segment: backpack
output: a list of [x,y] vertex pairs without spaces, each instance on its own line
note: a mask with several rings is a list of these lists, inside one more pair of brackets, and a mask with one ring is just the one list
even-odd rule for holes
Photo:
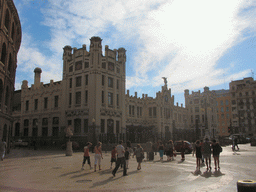
[[219,147],[219,151],[220,153],[224,150],[222,148],[218,143]]

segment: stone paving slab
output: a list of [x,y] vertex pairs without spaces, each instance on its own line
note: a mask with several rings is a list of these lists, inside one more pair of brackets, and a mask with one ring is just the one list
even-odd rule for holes
[[[195,158],[190,154],[186,156],[186,160],[183,162],[179,161],[181,156],[177,156],[175,161],[169,162],[166,161],[162,162],[159,161],[159,155],[155,156],[155,161],[147,162],[143,162],[141,170],[137,170],[137,163],[135,158],[131,158],[128,171],[128,176],[122,176],[122,171],[120,168],[113,178],[110,167],[110,153],[103,153],[102,167],[101,171],[97,170],[95,173],[93,169],[90,170],[88,165],[85,165],[84,170],[81,170],[83,156],[82,152],[73,153],[73,156],[65,156],[65,151],[46,151],[22,149],[13,149],[4,161],[0,162],[0,191],[14,192],[21,191],[29,191],[33,192],[40,191],[66,191],[142,191],[221,191],[220,188],[229,184],[234,179],[229,170],[222,169],[220,173],[216,175],[213,174],[209,175],[205,174],[197,175],[193,174],[195,167]],[[226,150],[222,155],[232,155],[231,152]],[[91,163],[94,164],[94,154],[91,154]],[[231,188],[236,189],[235,186]]]

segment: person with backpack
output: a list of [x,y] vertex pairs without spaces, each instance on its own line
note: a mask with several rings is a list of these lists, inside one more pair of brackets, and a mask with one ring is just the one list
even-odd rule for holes
[[219,156],[222,151],[222,148],[219,143],[218,144],[214,138],[213,140],[212,146],[213,154],[214,161],[215,167],[215,171],[217,171],[217,165],[218,167],[218,171],[220,170],[219,161]]

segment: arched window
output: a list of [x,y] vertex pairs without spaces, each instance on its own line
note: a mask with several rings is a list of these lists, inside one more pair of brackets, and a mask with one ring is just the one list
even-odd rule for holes
[[3,92],[3,83],[1,79],[0,80],[0,109],[1,107],[2,98]]
[[7,85],[6,90],[5,101],[5,105],[8,106],[9,102],[9,87]]
[[14,21],[12,24],[12,28],[11,37],[14,42],[14,36],[15,32],[14,25]]
[[6,58],[6,45],[4,42],[3,44],[1,56],[1,61],[5,66]]
[[9,31],[10,21],[10,16],[8,8],[6,11],[5,20],[5,26],[8,31]]
[[20,136],[20,123],[16,123],[15,126],[15,136]]
[[11,72],[12,66],[12,59],[11,54],[9,54],[9,58],[8,71]]

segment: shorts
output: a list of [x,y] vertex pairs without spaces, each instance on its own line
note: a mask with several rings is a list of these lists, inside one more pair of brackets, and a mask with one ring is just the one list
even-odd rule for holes
[[116,158],[111,158],[111,163],[116,162]]
[[136,157],[137,162],[140,163],[142,162],[143,158],[141,157]]
[[90,156],[84,156],[83,163],[84,165],[86,161],[87,159],[87,162],[90,166]]
[[95,163],[93,164],[98,165],[96,164],[101,165],[101,154],[95,154]]

